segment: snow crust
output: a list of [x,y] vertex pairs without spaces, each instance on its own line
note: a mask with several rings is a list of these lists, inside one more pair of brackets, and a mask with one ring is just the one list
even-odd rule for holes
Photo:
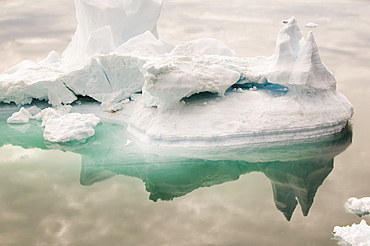
[[[41,63],[27,60],[0,74],[0,101],[6,103],[14,102],[19,105],[30,104],[34,99],[45,100],[58,109],[77,100],[78,96],[88,96],[101,103],[102,110],[109,112],[127,111],[125,117],[109,116],[117,121],[129,122],[128,131],[141,141],[157,145],[177,147],[196,146],[196,147],[237,145],[251,142],[280,141],[291,139],[310,138],[339,132],[353,115],[353,108],[349,101],[337,91],[335,77],[321,61],[312,31],[304,39],[294,16],[289,19],[278,35],[275,53],[272,57],[238,58],[234,51],[218,40],[206,38],[186,42],[173,46],[158,39],[156,24],[162,5],[162,0],[109,0],[102,2],[95,0],[75,0],[78,25],[71,42],[63,53],[61,59],[53,50]],[[69,125],[79,120],[89,122],[85,127],[96,125],[93,117],[79,118],[75,115],[60,116],[54,124],[61,124],[61,120],[69,121]],[[63,138],[48,133],[58,128],[45,125],[45,137],[51,141],[71,141],[71,136]],[[23,110],[7,120],[13,123],[22,123],[27,121],[28,114]],[[76,135],[91,136],[91,132]]]
[[366,246],[370,245],[370,226],[368,225],[367,224],[365,220],[361,220],[360,224],[355,224],[355,223],[350,226],[340,227],[341,226],[336,226],[333,233],[336,238],[340,239],[353,246]]
[[350,197],[345,204],[345,206],[346,210],[359,216],[360,217],[370,214],[370,197],[366,197],[362,198],[359,199],[355,197]]

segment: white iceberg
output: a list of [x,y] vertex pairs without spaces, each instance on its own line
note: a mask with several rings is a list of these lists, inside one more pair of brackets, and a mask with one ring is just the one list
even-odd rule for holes
[[[197,55],[192,56],[169,54],[152,66],[147,65],[147,76],[143,89],[143,97],[137,104],[128,129],[131,133],[144,142],[171,147],[190,146],[204,147],[209,146],[226,146],[269,141],[282,141],[288,139],[309,138],[338,132],[344,127],[353,114],[352,104],[336,90],[336,82],[333,75],[321,61],[312,32],[304,40],[295,19],[291,18],[279,34],[274,56],[270,58],[238,58],[216,54]],[[224,92],[230,87],[253,88],[251,91],[247,90],[243,93]],[[218,97],[210,95],[197,96],[201,92],[217,93]],[[215,70],[226,76],[222,77]],[[257,86],[262,89],[256,91]]]
[[370,214],[370,197],[366,197],[362,198],[359,199],[355,197],[350,197],[345,204],[345,206],[346,210],[359,216],[360,217]]
[[[335,77],[321,61],[312,31],[304,40],[294,17],[289,19],[278,35],[275,54],[270,57],[242,58],[236,56],[235,52],[218,40],[205,38],[179,44],[174,47],[158,39],[156,24],[162,5],[162,0],[112,0],[101,2],[97,1],[75,0],[78,24],[76,32],[61,58],[53,51],[41,62],[26,61],[0,74],[0,102],[8,103],[13,102],[19,105],[29,104],[35,99],[47,101],[55,107],[71,104],[81,96],[88,96],[102,103],[102,108],[105,112],[97,112],[99,117],[129,124],[128,131],[142,142],[163,146],[182,147],[228,146],[249,143],[282,141],[288,139],[312,138],[339,132],[347,123],[353,113],[352,105],[344,96],[337,91]],[[50,141],[63,141],[67,140],[47,136]],[[112,112],[122,111],[124,115]],[[45,124],[45,131],[49,128]]]
[[366,246],[370,245],[370,226],[368,226],[365,220],[361,220],[360,224],[354,224],[351,226],[339,227],[341,226],[336,226],[333,233],[336,238],[341,240],[353,246]]

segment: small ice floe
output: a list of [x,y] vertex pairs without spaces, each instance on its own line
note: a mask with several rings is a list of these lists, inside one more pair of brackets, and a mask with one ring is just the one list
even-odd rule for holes
[[314,28],[318,27],[318,24],[311,22],[308,23],[307,24],[306,22],[305,27],[310,28]]
[[98,117],[93,114],[68,113],[56,118],[47,119],[46,123],[43,136],[45,140],[52,142],[58,142],[60,143],[65,142],[78,141],[89,138],[95,134],[94,127],[101,121]]
[[289,20],[283,20],[283,23],[286,24],[287,24]]
[[341,240],[350,245],[355,246],[363,246],[370,245],[370,226],[367,225],[365,220],[361,220],[360,224],[353,224],[350,226],[341,227],[339,226],[335,226],[334,229],[333,233],[335,238]]
[[354,197],[350,197],[345,204],[345,207],[348,212],[355,214],[360,217],[370,214],[370,197],[366,197],[359,199]]
[[132,141],[128,139],[127,140],[124,146],[125,147],[126,146],[130,146],[132,143]]
[[242,88],[239,88],[235,91],[238,93],[243,93],[244,92]]
[[14,113],[7,119],[7,123],[16,124],[23,124],[28,123],[30,119],[33,119],[35,115],[39,113],[42,110],[36,106],[33,106],[28,108],[21,107],[19,111]]
[[20,107],[22,108],[17,112],[13,113],[12,116],[11,116],[7,119],[7,123],[17,124],[28,123],[31,116],[30,112],[26,109],[24,107]]

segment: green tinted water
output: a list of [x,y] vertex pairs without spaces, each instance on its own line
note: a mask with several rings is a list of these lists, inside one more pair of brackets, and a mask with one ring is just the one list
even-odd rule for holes
[[[337,245],[336,241],[331,239],[333,227],[359,223],[360,218],[345,212],[343,204],[351,196],[370,196],[369,112],[370,98],[369,70],[370,34],[369,2],[360,0],[330,1],[277,1],[165,0],[158,26],[159,36],[172,44],[204,37],[217,38],[236,51],[239,56],[268,56],[274,53],[275,39],[284,19],[295,15],[305,36],[309,30],[302,27],[310,21],[320,24],[314,31],[322,60],[336,75],[339,90],[353,103],[356,112],[352,120],[353,133],[348,129],[337,135],[306,142],[284,143],[280,145],[251,146],[247,148],[222,151],[194,152],[194,156],[180,157],[171,152],[169,156],[156,155],[156,150],[142,150],[134,143],[126,145],[128,136],[124,127],[104,123],[98,126],[96,135],[84,143],[61,145],[44,142],[41,129],[35,122],[15,128],[4,123],[9,113],[1,105],[0,137],[0,245],[200,245]],[[0,1],[0,66],[1,71],[25,59],[43,60],[52,49],[61,53],[67,45],[76,28],[73,0],[30,1],[16,0]]]

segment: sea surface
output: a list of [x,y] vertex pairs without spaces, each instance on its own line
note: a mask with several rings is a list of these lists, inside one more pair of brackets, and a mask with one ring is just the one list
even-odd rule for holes
[[[160,38],[172,44],[207,37],[219,39],[231,48],[241,57],[271,56],[274,52],[276,36],[285,19],[295,16],[305,37],[310,29],[303,27],[308,21],[320,25],[313,30],[322,60],[336,76],[338,90],[354,104],[355,114],[344,130],[334,135],[303,141],[288,141],[283,143],[254,145],[241,149],[206,150],[203,156],[218,156],[213,158],[183,158],[142,151],[126,132],[125,126],[104,122],[97,126],[95,136],[84,142],[65,144],[55,144],[42,140],[42,128],[35,122],[20,126],[8,125],[6,120],[14,110],[6,105],[0,105],[0,245],[123,245],[178,246],[305,245],[326,246],[339,244],[332,236],[333,226],[347,226],[364,219],[370,224],[370,217],[360,218],[345,211],[344,204],[348,198],[370,196],[370,78],[370,1],[348,0],[311,1],[291,0],[202,0],[165,0],[158,24]],[[0,72],[26,59],[41,61],[52,49],[61,54],[68,44],[76,28],[74,5],[73,0],[0,0]]]

